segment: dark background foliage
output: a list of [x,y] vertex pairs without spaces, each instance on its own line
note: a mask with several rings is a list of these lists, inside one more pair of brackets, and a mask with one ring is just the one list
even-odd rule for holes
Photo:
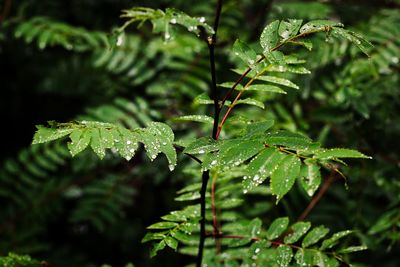
[[[55,45],[40,49],[35,41],[29,44],[15,35],[19,25],[38,16],[111,36],[112,30],[121,25],[120,10],[135,6],[146,6],[157,8],[175,7],[192,15],[203,16],[212,21],[215,1],[124,1],[98,0],[64,1],[2,0],[0,6],[2,11],[0,30],[0,78],[1,154],[2,168],[0,177],[0,255],[13,251],[44,259],[57,266],[99,266],[106,263],[119,267],[130,261],[137,266],[180,266],[191,259],[166,250],[154,259],[148,259],[148,246],[140,244],[146,227],[168,212],[180,207],[181,203],[173,201],[176,191],[188,183],[188,176],[180,169],[168,174],[165,161],[159,160],[151,166],[142,154],[127,162],[109,158],[100,163],[93,155],[87,154],[72,160],[62,147],[45,146],[35,150],[29,147],[36,124],[43,124],[46,120],[68,121],[84,115],[101,120],[123,120],[140,125],[150,119],[163,121],[187,111],[210,111],[189,104],[196,95],[207,90],[209,79],[206,46],[190,38],[179,40],[181,47],[165,48],[159,36],[152,34],[148,24],[139,29],[129,28],[130,35],[138,39],[132,43],[137,51],[131,63],[110,57],[100,62],[101,47],[78,50]],[[352,162],[353,167],[344,170],[348,178],[346,191],[342,180],[334,184],[308,218],[312,222],[323,223],[336,230],[357,228],[357,234],[371,249],[356,255],[353,260],[363,266],[399,266],[400,217],[399,146],[400,122],[397,115],[400,110],[399,72],[400,44],[400,1],[241,1],[227,0],[222,14],[217,53],[217,72],[221,82],[230,79],[234,63],[228,52],[237,37],[250,43],[256,42],[264,25],[276,18],[335,19],[365,35],[375,46],[369,60],[344,43],[334,42],[327,46],[323,37],[315,39],[315,53],[306,56],[313,75],[295,78],[302,88],[284,98],[265,99],[266,111],[248,110],[248,117],[274,117],[281,128],[303,132],[327,146],[352,147],[374,157],[372,161]],[[280,205],[264,207],[268,212],[262,216],[267,221],[286,214],[295,219],[310,200],[297,188]],[[44,155],[48,155],[47,151],[57,151],[60,164],[52,163],[42,176],[33,166]],[[85,200],[99,205],[99,210],[108,203],[120,203],[111,207],[112,215],[85,208]],[[107,188],[97,200],[90,199],[91,188]],[[201,127],[188,134],[176,126],[181,137],[204,131]],[[123,51],[122,58],[127,59],[134,53],[128,49]],[[121,202],[112,200],[114,194],[124,196]],[[116,105],[116,98],[123,98],[126,102]],[[248,208],[258,201],[249,199]],[[141,110],[137,114],[128,103]]]

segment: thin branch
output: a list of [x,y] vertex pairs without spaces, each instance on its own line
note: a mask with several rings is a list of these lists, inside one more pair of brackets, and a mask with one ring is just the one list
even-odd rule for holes
[[217,136],[217,132],[219,123],[219,119],[221,108],[219,104],[218,96],[217,91],[217,86],[215,64],[215,56],[214,51],[215,45],[214,41],[210,41],[208,45],[209,49],[211,73],[211,99],[213,99],[214,103],[214,120],[212,134],[212,138],[216,140],[218,138]]
[[197,258],[196,265],[197,267],[201,267],[203,255],[204,245],[205,240],[206,236],[205,226],[206,220],[205,216],[206,210],[206,194],[207,186],[209,178],[209,171],[204,171],[202,175],[202,186],[200,192],[200,206],[201,204],[200,211],[200,217],[201,215],[200,224],[200,238],[199,242]]
[[[217,0],[217,4],[216,9],[213,28],[215,33],[207,39],[209,50],[209,55],[211,74],[211,83],[210,93],[211,97],[214,101],[214,124],[212,134],[212,138],[216,140],[217,138],[217,133],[219,122],[219,118],[221,107],[218,102],[217,85],[216,73],[215,62],[215,46],[216,42],[219,23],[222,8],[223,0]],[[200,193],[201,216],[200,225],[200,237],[196,265],[197,267],[201,267],[203,256],[204,244],[206,236],[205,225],[206,221],[205,217],[206,201],[206,194],[207,186],[209,178],[209,171],[204,171],[202,175],[202,185]]]
[[212,139],[217,139],[217,132],[219,121],[219,117],[222,106],[219,105],[217,90],[216,67],[215,69],[215,46],[217,39],[217,34],[219,23],[222,7],[222,0],[218,0],[216,10],[213,29],[214,29],[214,34],[207,38],[208,45],[209,51],[209,57],[211,72],[211,98],[214,102],[214,122],[212,134]]
[[217,174],[216,172],[213,176],[211,190],[211,204],[213,223],[213,228],[214,234],[218,234],[219,233],[217,216],[216,212],[215,199],[215,194],[216,182]]
[[[218,218],[217,217],[217,211],[215,203],[215,193],[217,176],[217,172],[215,172],[215,173],[213,176],[211,188],[211,205],[213,224],[213,234],[216,235],[220,234]],[[217,239],[216,242],[216,250],[217,254],[220,254],[221,250],[221,243],[219,239]]]
[[306,208],[299,217],[297,221],[303,221],[309,214],[327,191],[332,184],[337,178],[336,177],[336,173],[335,173],[332,171],[328,178],[327,178],[322,186],[318,192],[312,199]]
[[[250,67],[246,69],[246,70],[239,78],[234,84],[227,92],[224,96],[220,104],[221,108],[232,93],[237,86],[247,75],[252,69]],[[305,32],[292,37],[288,39],[283,42],[278,44],[273,48],[269,51],[271,52],[279,50],[284,44],[292,42],[297,39],[316,32],[321,31],[319,30],[315,30],[313,31]],[[224,116],[223,119],[219,125],[218,128],[216,136],[217,136],[217,140],[218,138],[223,126],[232,110],[232,109],[234,105],[231,105],[231,106],[227,111]],[[265,59],[266,59],[265,55],[261,55],[263,56],[257,60],[256,64],[261,62]],[[243,93],[243,91],[241,91],[236,97],[234,101],[236,101],[240,98]]]
[[239,78],[231,88],[227,91],[222,100],[221,107],[225,103],[227,99],[231,94],[234,90],[247,75],[252,69],[250,68],[248,68]]

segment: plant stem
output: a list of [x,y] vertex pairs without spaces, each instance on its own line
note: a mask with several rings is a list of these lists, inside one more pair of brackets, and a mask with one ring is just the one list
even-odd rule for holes
[[215,203],[215,194],[216,182],[217,174],[216,172],[213,176],[211,190],[211,204],[213,223],[213,232],[214,234],[218,234],[219,233],[217,215]]
[[207,185],[209,178],[209,171],[204,171],[202,175],[202,185],[200,193],[201,197],[200,198],[200,217],[201,215],[200,224],[200,237],[198,249],[197,260],[196,265],[197,267],[201,267],[203,255],[204,245],[205,240],[206,236],[205,226],[206,218],[205,220],[206,206],[206,195]]
[[211,99],[213,99],[214,103],[214,120],[213,125],[212,138],[216,140],[218,138],[217,136],[217,132],[219,123],[219,119],[221,108],[219,104],[219,102],[217,92],[217,88],[215,64],[215,56],[214,52],[215,44],[213,40],[208,44],[210,57],[211,77],[212,78],[211,85]]
[[215,46],[217,39],[217,34],[222,7],[222,0],[218,0],[216,10],[213,29],[214,29],[214,34],[207,38],[208,45],[209,51],[209,57],[211,73],[211,98],[214,102],[214,122],[212,134],[212,138],[216,140],[217,138],[217,132],[219,121],[219,117],[222,105],[220,107],[217,91],[217,81],[216,77],[215,58]]
[[309,214],[327,191],[331,185],[336,179],[336,176],[334,172],[331,172],[331,173],[328,178],[324,181],[324,183],[318,192],[312,199],[306,208],[299,217],[297,221],[303,221]]
[[217,134],[217,138],[218,138],[223,126],[232,110],[241,96],[244,92],[254,81],[257,77],[264,73],[267,69],[267,68],[262,71],[258,73],[252,78],[250,80],[238,94],[235,98],[231,105],[230,105],[223,118],[221,121],[220,125],[218,127]]
[[[246,70],[226,93],[222,99],[220,106],[222,107],[228,98],[232,93],[237,86],[247,75],[252,69],[253,68],[249,67]],[[283,42],[279,43],[273,48],[269,51],[271,52],[279,50],[284,44],[291,42],[293,42],[299,38],[303,37],[312,33],[318,32],[323,30],[314,30],[316,31],[305,32],[292,37],[288,39]],[[232,104],[231,106],[227,111],[218,127],[217,134],[217,140],[223,126],[232,110],[233,106]],[[262,55],[256,62],[256,64],[259,63],[265,59],[266,59],[265,55]],[[236,97],[234,101],[236,101],[240,98],[243,93],[243,91],[241,91]]]
[[[217,175],[218,174],[216,171],[215,174],[213,176],[211,188],[211,205],[213,224],[213,233],[216,237],[219,233],[220,234],[218,218],[217,217],[217,210],[215,204],[215,194]],[[216,250],[217,254],[220,254],[221,250],[221,241],[218,239],[215,240],[216,244]]]
[[[219,117],[221,108],[223,105],[220,106],[219,103],[217,91],[217,84],[215,62],[215,46],[217,38],[217,34],[222,7],[222,0],[217,0],[217,3],[214,21],[214,34],[207,38],[208,45],[209,51],[210,69],[211,73],[211,91],[210,93],[211,97],[214,101],[214,122],[212,134],[213,139],[217,140],[217,134],[219,122]],[[206,236],[205,225],[206,194],[207,186],[209,178],[209,171],[204,171],[202,175],[202,184],[200,194],[201,215],[200,226],[200,237],[198,249],[197,259],[196,266],[201,267],[203,256],[204,244]]]

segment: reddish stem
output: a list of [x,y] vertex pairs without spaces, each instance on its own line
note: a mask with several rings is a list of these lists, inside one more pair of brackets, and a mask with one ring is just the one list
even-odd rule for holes
[[327,191],[333,182],[337,179],[335,173],[332,171],[328,178],[324,181],[324,183],[318,192],[312,199],[306,208],[299,217],[297,221],[303,221],[309,214]]

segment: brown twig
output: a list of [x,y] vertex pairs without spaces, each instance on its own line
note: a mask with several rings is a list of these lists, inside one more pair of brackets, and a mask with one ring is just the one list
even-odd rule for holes
[[301,221],[305,220],[305,219],[314,208],[318,202],[319,202],[322,197],[327,191],[332,184],[337,178],[336,174],[337,173],[332,170],[329,176],[324,182],[322,186],[318,192],[312,199],[306,208],[302,213],[297,220],[297,221]]
[[[243,80],[252,69],[250,67],[246,69],[246,70],[239,78],[234,84],[227,92],[224,96],[220,104],[221,108],[223,106],[226,101],[240,82]],[[271,52],[279,50],[284,44],[292,42],[299,38],[301,38],[307,35],[321,31],[319,30],[315,30],[313,31],[305,32],[292,37],[288,39],[283,42],[279,43],[273,48],[269,50]],[[232,103],[230,107],[226,112],[218,127],[218,130],[216,135],[218,140],[219,136],[223,126],[225,123],[234,106],[234,103],[237,102],[243,93],[243,91],[240,91],[233,102]],[[257,60],[255,64],[259,63],[265,59],[266,59],[265,55],[261,55],[263,56]]]
[[[215,192],[216,186],[217,174],[216,172],[213,176],[211,188],[211,207],[212,211],[213,227],[213,234],[216,235],[220,234],[218,218],[217,217],[217,211],[215,203]],[[216,242],[216,251],[218,255],[221,251],[221,244],[220,240],[217,239]]]

